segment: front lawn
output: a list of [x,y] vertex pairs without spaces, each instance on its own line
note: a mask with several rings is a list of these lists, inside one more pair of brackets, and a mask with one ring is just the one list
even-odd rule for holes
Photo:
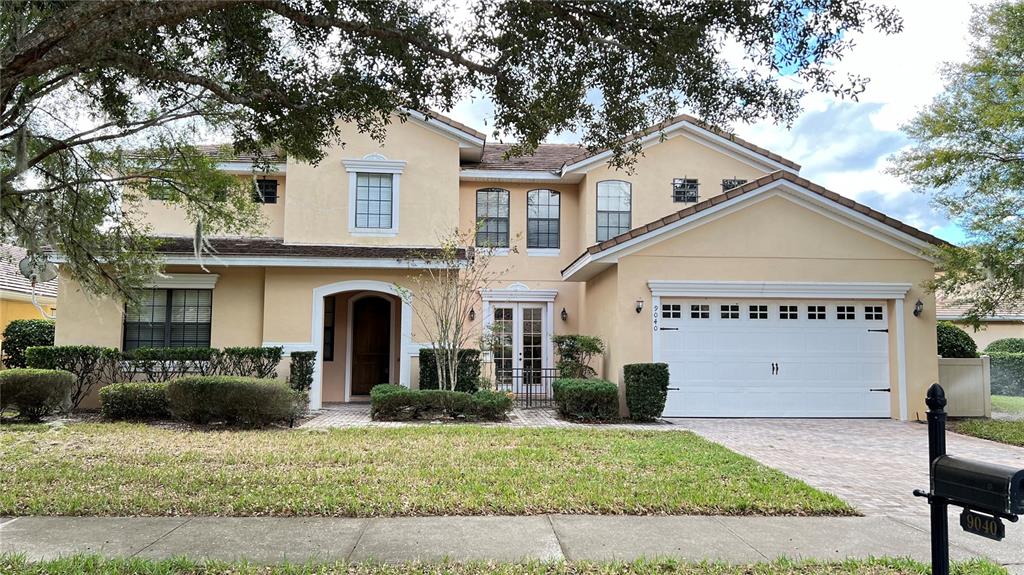
[[[889,558],[827,562],[782,560],[746,565],[733,565],[721,563],[693,563],[668,560],[640,560],[628,563],[574,562],[484,563],[413,563],[386,565],[377,563],[278,565],[258,565],[249,563],[199,562],[183,559],[157,561],[138,559],[121,559],[107,560],[94,556],[75,556],[31,564],[16,556],[0,555],[0,573],[15,575],[283,575],[420,575],[428,573],[444,573],[448,575],[768,575],[929,575],[930,567],[910,560]],[[1006,575],[1006,569],[984,560],[951,563],[951,575]]]
[[989,420],[980,419],[960,421],[956,425],[955,430],[959,433],[1012,445],[1024,447],[1024,420]]
[[1018,415],[1024,415],[1024,397],[993,395],[991,398],[993,411]]
[[235,515],[370,516],[532,514],[536,513],[850,515],[856,512],[842,501],[689,432],[490,428],[475,426],[439,426],[337,429],[325,432],[287,431],[182,431],[135,424],[79,424],[52,431],[46,426],[5,426],[0,433],[0,515]]

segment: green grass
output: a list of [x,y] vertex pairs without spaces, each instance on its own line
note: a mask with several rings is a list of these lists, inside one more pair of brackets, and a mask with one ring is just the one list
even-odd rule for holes
[[1024,420],[980,420],[965,420],[956,424],[956,432],[963,434],[1008,444],[1024,447]]
[[[745,565],[703,562],[697,563],[668,560],[640,560],[632,562],[564,562],[490,563],[411,563],[392,565],[373,563],[346,563],[259,565],[241,562],[200,562],[183,559],[157,561],[138,559],[103,559],[97,556],[75,556],[35,563],[27,562],[19,556],[0,555],[0,573],[15,575],[290,575],[310,574],[327,575],[420,575],[434,573],[457,575],[783,575],[929,575],[930,567],[907,559],[887,558],[830,562],[781,560]],[[951,575],[1007,575],[1004,568],[983,560],[951,563]]]
[[571,513],[616,514],[695,514],[848,515],[857,513],[841,500],[688,432],[495,428],[469,425],[338,429],[327,432],[287,431],[181,431],[136,424],[76,424],[52,431],[45,426],[6,426],[0,429],[0,515],[161,515],[394,516]]
[[993,411],[1014,414],[1024,414],[1024,397],[993,395],[991,398]]

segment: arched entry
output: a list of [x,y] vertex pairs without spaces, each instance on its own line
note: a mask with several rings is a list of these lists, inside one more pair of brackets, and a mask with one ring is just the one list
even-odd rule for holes
[[[408,387],[410,383],[410,357],[412,346],[412,311],[409,293],[398,289],[394,284],[372,280],[349,280],[324,285],[314,289],[312,301],[311,335],[312,347],[318,352],[314,370],[313,383],[310,394],[310,407],[316,410],[323,406],[323,359],[322,355],[324,334],[324,297],[345,292],[376,292],[393,296],[401,303],[395,306],[399,318],[400,342],[397,352],[398,366],[397,383]],[[366,297],[371,297],[373,293],[364,293],[353,300],[353,304]],[[390,374],[390,381],[396,381],[394,375]]]

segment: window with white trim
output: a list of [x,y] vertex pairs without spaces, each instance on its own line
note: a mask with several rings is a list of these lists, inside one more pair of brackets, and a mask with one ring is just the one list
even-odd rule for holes
[[724,304],[720,306],[720,317],[723,319],[739,319],[740,315],[739,306],[738,304]]
[[855,320],[856,318],[855,306],[849,305],[838,305],[837,308],[837,314],[836,316],[838,320]]
[[794,320],[798,319],[798,306],[794,305],[780,305],[779,310],[779,319],[786,320]]
[[212,289],[169,289],[153,288],[139,291],[136,301],[125,306],[123,330],[123,349],[158,347],[210,347],[212,308]]
[[883,320],[883,310],[881,305],[867,305],[864,307],[865,319],[868,320]]
[[355,227],[362,229],[392,229],[393,202],[392,198],[393,184],[393,174],[385,173],[356,173],[356,200]]
[[548,249],[558,249],[560,245],[560,193],[555,191],[540,189],[527,192],[527,248]]
[[710,306],[706,304],[693,304],[689,307],[691,308],[690,315],[691,319],[709,319],[710,315]]
[[598,242],[604,241],[630,230],[631,226],[631,184],[627,182],[618,180],[610,180],[597,183],[597,224],[596,237]]
[[681,318],[682,310],[681,304],[664,304],[662,310],[662,317],[668,319],[677,319]]
[[254,185],[253,196],[253,201],[257,203],[270,204],[276,204],[278,201],[278,181],[275,179],[257,179]]
[[485,188],[476,191],[476,208],[477,220],[476,247],[499,248],[509,248],[509,190],[497,188]]
[[823,320],[827,319],[826,310],[826,306],[822,305],[807,305],[807,319],[812,320]]
[[699,183],[697,179],[689,178],[674,178],[672,184],[672,197],[673,201],[678,203],[683,202],[690,203],[697,202],[699,197]]
[[749,305],[749,318],[757,320],[768,319],[768,305]]

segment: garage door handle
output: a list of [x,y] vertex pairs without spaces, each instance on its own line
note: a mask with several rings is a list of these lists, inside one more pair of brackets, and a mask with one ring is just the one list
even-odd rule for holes
[[667,391],[676,391],[680,390],[680,388],[674,387],[669,387],[668,386]]
[[663,331],[678,331],[679,328],[675,327],[661,327],[660,330]]
[[872,388],[868,391],[875,392],[891,392],[891,388]]
[[887,329],[869,329],[866,331],[870,332],[887,333],[890,331]]

